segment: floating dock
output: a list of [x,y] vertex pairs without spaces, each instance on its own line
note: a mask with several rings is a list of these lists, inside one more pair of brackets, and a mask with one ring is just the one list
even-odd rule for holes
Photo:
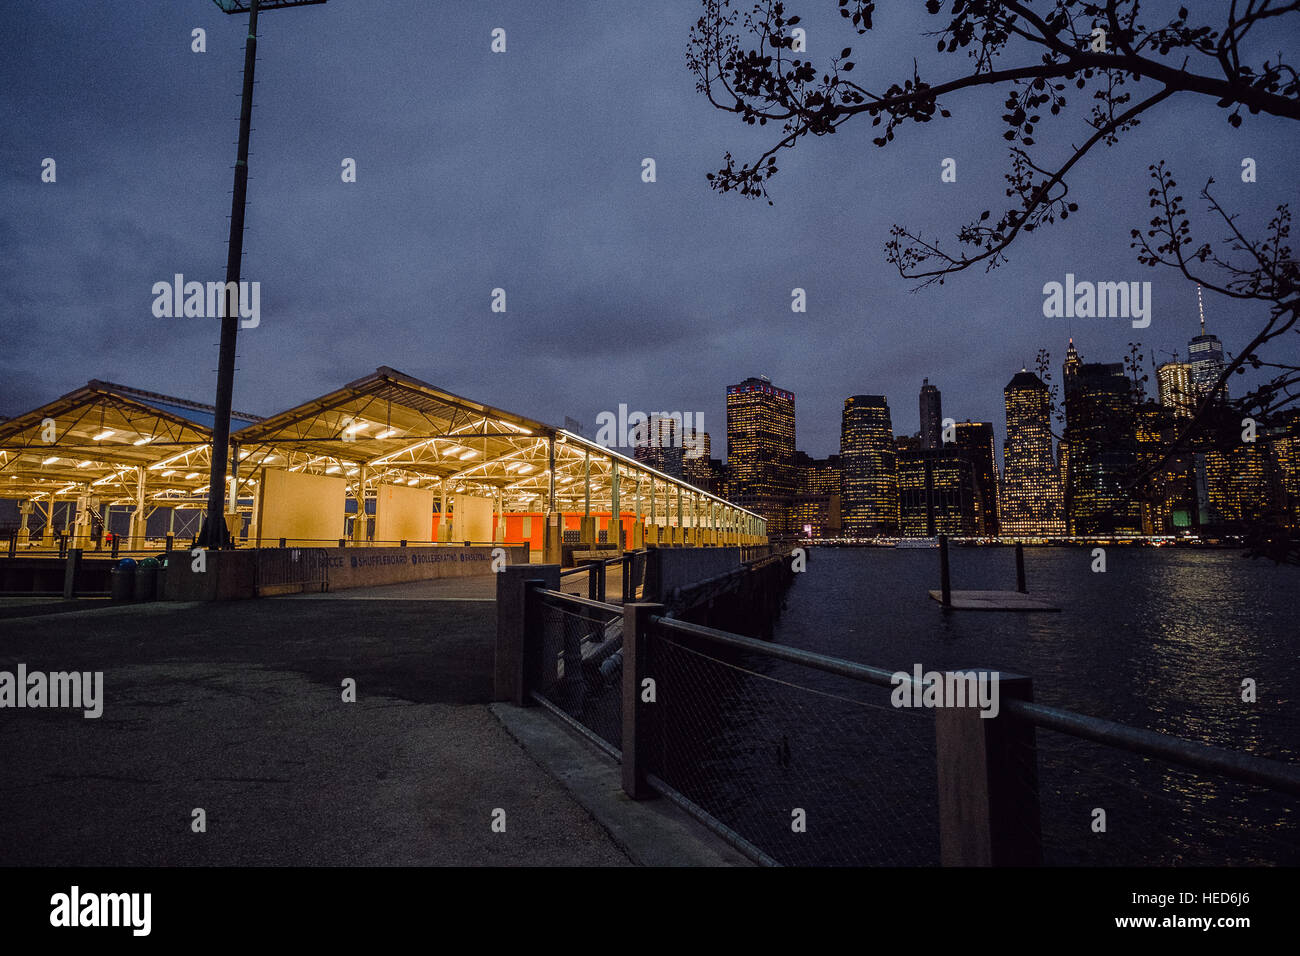
[[[956,590],[950,592],[950,602],[948,606],[956,610],[1012,611],[1027,612],[1058,612],[1062,609],[1039,597],[1016,591],[974,590]],[[943,594],[941,590],[936,589],[928,591],[930,598],[943,603]]]

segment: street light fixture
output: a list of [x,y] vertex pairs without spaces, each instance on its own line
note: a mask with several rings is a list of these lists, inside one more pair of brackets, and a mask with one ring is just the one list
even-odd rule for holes
[[211,550],[230,547],[231,539],[224,519],[227,460],[239,315],[238,300],[248,176],[248,159],[257,36],[258,11],[323,3],[327,0],[214,0],[219,9],[228,14],[247,13],[249,17],[245,55],[237,158],[235,166],[226,278],[227,301],[222,316],[206,523],[201,535],[204,545]]

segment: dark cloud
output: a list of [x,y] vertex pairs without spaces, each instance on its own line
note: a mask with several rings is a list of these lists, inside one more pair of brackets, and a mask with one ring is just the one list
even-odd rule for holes
[[[873,148],[866,125],[801,145],[773,183],[775,206],[712,194],[704,178],[727,150],[748,158],[772,138],[714,110],[696,92],[682,55],[698,2],[433,4],[423,0],[334,3],[266,14],[262,22],[244,275],[263,282],[262,327],[241,335],[235,406],[269,414],[388,364],[483,401],[556,422],[570,414],[592,425],[601,409],[702,411],[718,451],[724,446],[724,386],[761,372],[797,394],[799,444],[817,456],[836,451],[842,398],[855,393],[886,393],[899,432],[917,428],[916,394],[923,376],[942,388],[946,414],[1002,424],[1001,387],[1043,345],[1059,360],[1071,333],[1088,360],[1119,360],[1128,340],[1180,352],[1196,329],[1196,291],[1171,275],[1136,265],[1127,230],[1146,221],[1147,164],[1170,159],[1208,239],[1220,237],[1193,196],[1210,175],[1245,223],[1262,227],[1276,202],[1294,198],[1295,125],[1253,116],[1235,133],[1215,106],[1184,95],[1116,147],[1093,156],[1070,183],[1081,212],[1019,244],[1007,266],[913,294],[882,257],[891,223],[944,233],[1002,200],[1005,148],[999,137],[997,93],[953,100],[953,119],[903,131],[888,149]],[[0,412],[14,414],[98,376],[211,402],[217,341],[215,322],[151,317],[153,281],[222,278],[238,103],[243,23],[202,0],[143,5],[25,4],[6,21],[0,105],[11,120],[1,152],[0,275],[5,346],[0,356]],[[927,62],[924,15],[890,7],[870,42],[845,34],[829,0],[800,0],[814,54],[853,44],[860,73],[908,75],[913,54]],[[1153,281],[1156,317],[1146,331],[1116,320],[1044,320],[1041,287],[1070,271],[1081,277]],[[1210,298],[1210,324],[1233,350],[1259,316]],[[1058,155],[1084,129],[1078,108],[1042,131]],[[57,185],[37,182],[43,156],[59,161]],[[1259,161],[1259,183],[1240,184],[1241,157]],[[509,53],[489,53],[490,30],[507,28]],[[940,161],[958,159],[958,184],[939,183]],[[340,183],[342,158],[357,159],[359,182]],[[207,29],[207,54],[189,52],[192,28]],[[507,289],[508,314],[488,310],[495,287]],[[807,290],[809,312],[790,312],[792,288]],[[657,183],[640,182],[642,158],[656,159]]]

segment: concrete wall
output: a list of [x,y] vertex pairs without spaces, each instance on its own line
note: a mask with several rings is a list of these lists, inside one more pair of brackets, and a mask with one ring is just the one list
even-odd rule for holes
[[161,579],[160,599],[172,601],[206,601],[248,598],[255,595],[257,550],[245,549],[228,551],[208,551],[204,556],[204,571],[194,571],[194,558],[188,550],[175,550],[167,556]]
[[[443,547],[395,548],[326,548],[327,572],[330,591],[422,580],[487,574],[491,572],[493,546],[452,546]],[[528,564],[528,548],[519,546],[502,546],[506,554],[507,565]]]
[[716,548],[655,548],[647,555],[652,565],[648,568],[647,585],[655,588],[655,593],[660,596],[667,595],[677,588],[690,586],[738,568],[741,562],[741,549],[737,547],[720,547]]
[[431,518],[433,512],[434,490],[387,484],[379,484],[376,489],[376,505],[374,542],[398,542],[402,540],[413,542],[428,542],[433,540]]
[[278,546],[279,538],[285,538],[288,546],[312,546],[343,537],[346,494],[346,480],[340,477],[312,475],[279,469],[264,469],[258,496],[258,527],[259,543],[264,546]]
[[[476,547],[360,548],[323,548],[329,591],[414,581],[491,574],[493,545]],[[161,599],[176,601],[205,601],[253,598],[257,595],[258,549],[242,549],[232,551],[206,552],[204,572],[194,572],[191,552],[179,550],[170,554],[162,582]],[[528,548],[521,546],[504,546],[507,565],[528,564]]]

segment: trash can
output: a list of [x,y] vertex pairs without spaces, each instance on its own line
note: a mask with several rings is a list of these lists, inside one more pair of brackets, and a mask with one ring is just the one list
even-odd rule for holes
[[128,602],[133,600],[136,570],[136,562],[132,559],[126,558],[119,561],[112,569],[110,574],[111,582],[110,592],[112,602]]
[[155,600],[156,598],[159,563],[157,559],[151,557],[143,560],[139,563],[136,569],[134,585],[134,599],[138,602]]

